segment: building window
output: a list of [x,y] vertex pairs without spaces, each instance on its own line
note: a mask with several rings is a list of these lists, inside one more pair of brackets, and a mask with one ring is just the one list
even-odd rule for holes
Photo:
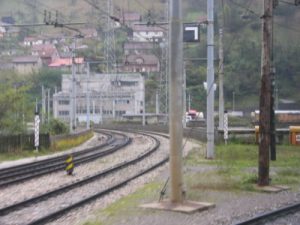
[[69,115],[69,111],[59,111],[59,115],[62,116],[68,116]]
[[69,100],[60,100],[58,101],[59,105],[69,105]]

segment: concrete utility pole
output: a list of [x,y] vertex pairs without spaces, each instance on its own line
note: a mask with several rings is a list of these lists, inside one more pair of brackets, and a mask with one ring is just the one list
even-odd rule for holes
[[87,87],[86,94],[86,103],[87,117],[86,128],[89,129],[90,129],[90,92],[89,88],[90,76],[90,65],[88,61],[87,64],[87,85],[86,89]]
[[145,95],[145,79],[143,76],[143,87],[142,91],[143,99],[143,107],[142,111],[143,109],[142,120],[142,125],[145,126],[146,122],[145,114],[146,112],[145,113],[146,108]]
[[271,59],[272,27],[273,5],[273,0],[264,0],[264,12],[262,18],[262,54],[261,75],[262,73],[261,82],[260,104],[259,125],[259,134],[260,138],[259,151],[259,157],[258,180],[258,185],[263,186],[269,185],[269,162],[270,140],[270,126],[271,104]]
[[224,61],[223,42],[223,29],[219,29],[219,74],[218,72],[219,80],[219,128],[220,130],[224,130],[224,90],[224,81],[223,83],[224,77]]
[[156,113],[158,116],[159,112],[159,98],[158,89],[156,92]]
[[186,64],[184,61],[183,72],[183,127],[186,128],[186,115],[185,117],[186,113],[187,104],[186,91],[186,70],[185,66],[186,68]]
[[50,89],[51,88],[47,89],[47,123],[51,122],[50,121]]
[[75,38],[73,44],[74,46],[72,52],[72,78],[71,85],[70,102],[70,131],[71,133],[74,132],[75,125],[74,121],[75,115],[75,100],[76,96],[75,89],[75,55]]
[[46,123],[45,122],[46,105],[45,94],[45,89],[43,84],[42,87],[42,110],[41,114],[42,120],[42,124]]
[[208,0],[207,3],[207,24],[208,22],[207,31],[207,147],[206,158],[210,159],[214,158],[214,0]]
[[169,72],[169,79],[170,83],[169,90],[169,96],[170,101],[169,110],[169,122],[170,144],[170,170],[171,192],[171,202],[176,203],[183,203],[183,197],[182,192],[183,188],[182,169],[182,142],[183,130],[182,125],[183,91],[182,86],[183,80],[182,76],[183,70],[182,66],[183,62],[183,58],[182,39],[183,35],[182,30],[182,25],[181,0],[173,0],[171,2],[169,30],[170,31],[169,40],[170,45],[169,52],[170,57]]

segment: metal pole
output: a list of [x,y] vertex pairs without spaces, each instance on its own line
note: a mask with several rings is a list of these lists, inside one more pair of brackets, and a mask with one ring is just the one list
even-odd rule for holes
[[188,98],[189,98],[188,101],[189,101],[188,104],[188,111],[192,110],[191,109],[191,97],[190,92]]
[[75,104],[75,64],[74,66],[75,56],[74,49],[75,45],[75,41],[73,41],[72,59],[72,69],[71,67],[72,73],[72,81],[70,99],[70,131],[71,133],[74,132],[74,126],[75,126],[74,122]]
[[207,68],[207,149],[206,156],[209,160],[210,159],[214,158],[214,0],[208,0],[207,3],[207,20],[208,24],[207,33]]
[[235,109],[235,93],[233,90],[232,95],[232,110],[234,113]]
[[158,91],[156,91],[156,115],[160,114],[159,113],[159,98]]
[[86,102],[87,117],[86,128],[89,129],[90,129],[90,93],[89,89],[90,75],[90,65],[91,64],[87,63],[87,81],[86,100],[87,104]]
[[47,123],[51,122],[50,121],[50,89],[48,89],[47,92]]
[[224,63],[223,44],[223,30],[221,29],[219,29],[219,75],[218,73],[219,77],[219,128],[220,130],[224,130],[224,90],[224,84],[223,80],[224,78]]
[[41,112],[42,118],[42,122],[44,125],[45,121],[45,117],[44,119],[46,110],[45,95],[45,89],[43,84],[42,86],[42,114]]
[[145,119],[145,107],[146,109],[145,104],[145,80],[144,76],[142,80],[143,84],[142,94],[143,98],[143,108],[142,121],[142,125],[145,126],[145,122],[146,124]]
[[260,138],[259,151],[259,156],[258,181],[258,185],[263,186],[269,185],[269,162],[270,140],[270,126],[271,104],[271,72],[270,68],[271,62],[270,58],[271,54],[271,37],[273,9],[273,0],[264,0],[264,12],[262,18],[262,54],[261,75],[262,73],[261,82],[260,103],[259,126],[259,134]]
[[186,128],[186,117],[185,119],[187,105],[186,92],[186,67],[185,69],[186,65],[184,61],[183,66],[183,127]]
[[183,106],[182,97],[182,82],[183,80],[182,75],[183,71],[182,64],[183,60],[182,41],[182,27],[181,0],[172,0],[171,3],[169,30],[170,30],[169,41],[170,45],[169,52],[170,59],[169,70],[169,82],[170,80],[169,93],[170,98],[169,105],[169,122],[170,144],[170,168],[171,198],[171,202],[178,203],[182,203],[183,199],[182,191],[183,189],[182,166],[182,138],[183,134],[182,121],[182,110]]

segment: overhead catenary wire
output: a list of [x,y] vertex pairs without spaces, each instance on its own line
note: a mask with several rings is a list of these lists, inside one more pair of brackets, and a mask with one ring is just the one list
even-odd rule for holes
[[[232,0],[229,0],[232,4],[238,7],[246,10],[257,17],[257,19],[261,19],[261,15],[253,10],[250,9],[243,5]],[[292,27],[288,25],[284,24],[284,25],[274,21],[274,24],[281,28],[291,30],[295,32],[296,32],[300,33],[300,30],[294,27]],[[288,3],[285,1],[279,1],[282,2]],[[293,5],[295,6],[294,3]]]

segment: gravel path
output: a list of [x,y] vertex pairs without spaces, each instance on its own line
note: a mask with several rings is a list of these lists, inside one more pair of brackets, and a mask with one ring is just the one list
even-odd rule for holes
[[[93,219],[93,213],[108,206],[108,205],[129,194],[135,192],[139,188],[148,183],[154,180],[163,173],[165,173],[166,169],[168,168],[168,164],[163,166],[135,180],[131,182],[125,187],[113,192],[105,197],[97,199],[97,200],[85,206],[78,209],[74,210],[48,225],[56,225],[60,224],[69,225],[79,225],[85,222],[89,218]],[[160,140],[161,144],[159,150],[163,153],[158,153],[164,155],[168,154],[169,144],[168,140],[159,136],[155,136]],[[189,142],[185,146],[184,152],[185,156],[193,147],[199,147],[199,145]]]
[[[56,210],[57,208],[65,206],[72,202],[76,202],[84,196],[88,196],[105,188],[109,185],[119,182],[121,179],[144,169],[146,165],[152,164],[167,155],[165,151],[161,150],[152,155],[151,159],[146,159],[142,162],[128,168],[129,169],[124,169],[113,176],[109,176],[100,181],[94,182],[88,185],[78,188],[72,190],[59,196],[21,210],[2,217],[0,220],[0,224],[11,225],[23,224],[24,222],[28,222],[41,216],[45,212],[49,212],[49,210]],[[132,144],[125,148],[121,151],[105,158],[105,160],[100,160],[101,162],[90,163],[83,166],[80,171],[87,171],[84,173],[78,173],[72,180],[89,175],[109,167],[122,161],[136,158],[140,154],[144,152],[154,145],[154,141],[148,137],[138,134],[132,134],[133,141]],[[35,195],[39,192],[31,186],[38,185],[48,187],[50,190],[54,188],[52,182],[58,185],[58,186],[65,182],[67,175],[60,175],[58,176],[49,175],[32,182],[30,181],[20,185],[16,185],[14,193],[12,193],[12,188],[8,188],[0,195],[3,195],[3,202],[8,202],[12,198],[16,199],[18,197],[21,201],[22,197],[27,197]],[[42,193],[46,192],[44,188],[41,192]],[[27,191],[31,192],[29,195]]]
[[[67,176],[65,171],[56,172],[51,174],[42,176],[28,181],[11,186],[6,187],[1,189],[0,196],[1,201],[0,204],[0,208],[11,204],[46,192],[57,188],[60,186],[68,184],[87,176],[94,174],[102,170],[120,162],[124,160],[130,159],[134,157],[135,155],[140,153],[140,147],[144,147],[147,148],[151,143],[147,137],[139,135],[130,135],[133,139],[132,144],[125,147],[113,154],[100,159],[96,160],[92,162],[75,167],[74,176]],[[85,144],[81,149],[86,146]],[[131,146],[136,146],[134,148]]]

